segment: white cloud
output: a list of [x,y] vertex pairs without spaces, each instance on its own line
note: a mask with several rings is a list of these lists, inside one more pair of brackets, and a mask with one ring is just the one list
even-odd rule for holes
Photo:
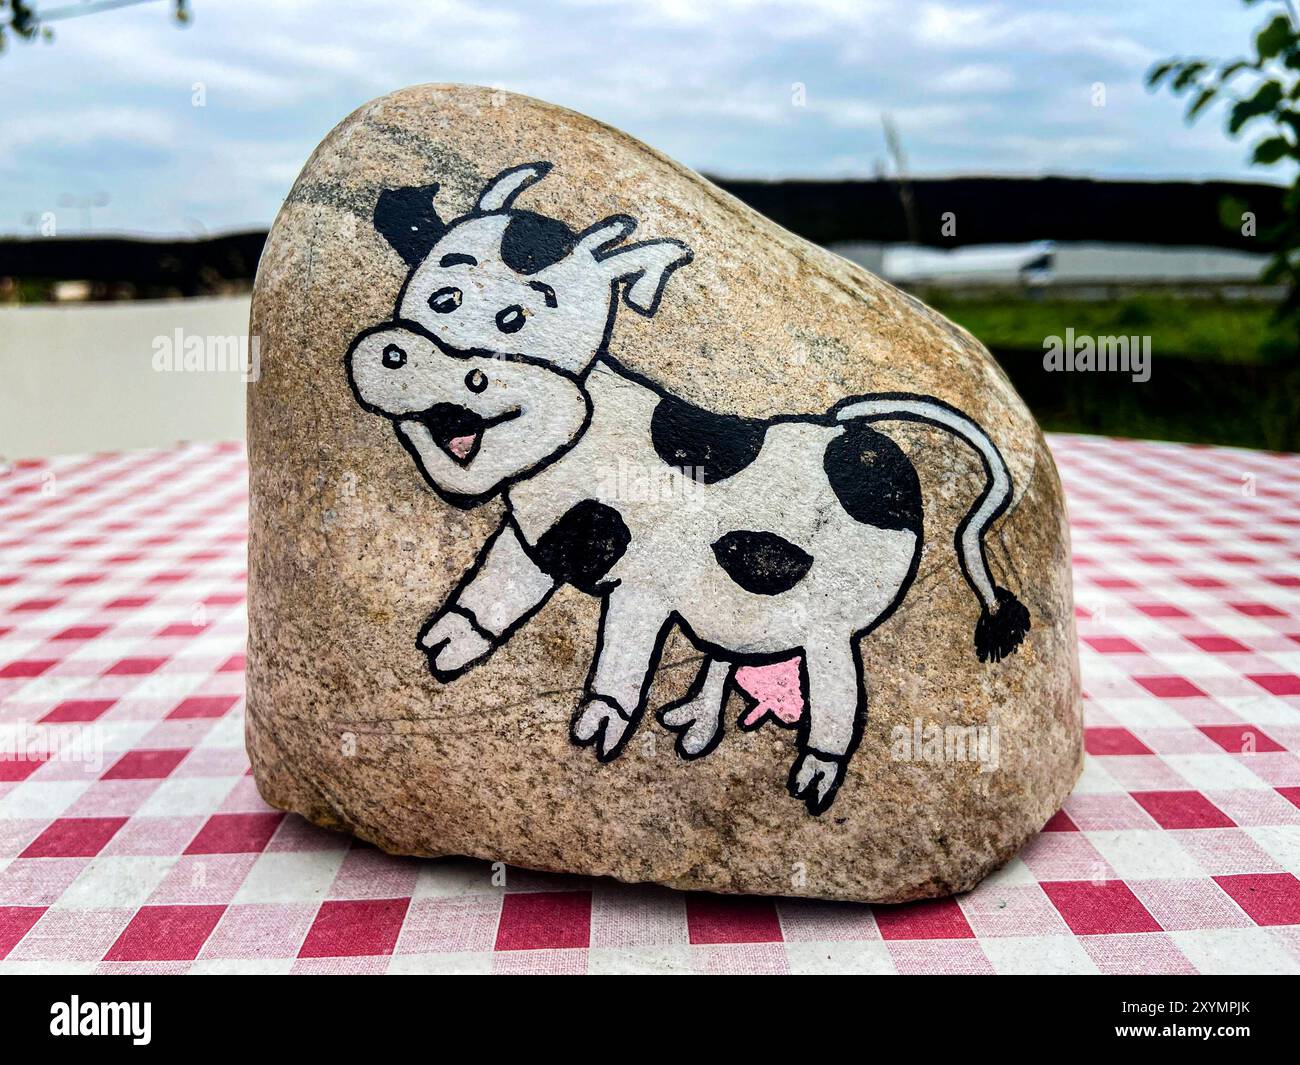
[[933,78],[933,88],[946,93],[967,94],[1001,93],[1015,86],[1015,76],[1009,66],[987,63],[970,63],[942,71]]
[[[0,126],[0,231],[13,230],[57,188],[104,187],[114,198],[103,224],[158,232],[268,224],[310,148],[341,118],[366,100],[406,84],[466,80],[553,100],[614,124],[700,169],[737,177],[869,173],[884,153],[880,116],[889,113],[903,136],[914,173],[1015,171],[1243,176],[1245,148],[1223,140],[1215,120],[1188,131],[1176,100],[1144,93],[1140,77],[1148,62],[1171,52],[1221,54],[1242,47],[1260,14],[1214,0],[1183,0],[1180,18],[1130,0],[1095,0],[1075,10],[1031,0],[666,0],[552,0],[396,0],[367,6],[293,0],[194,0],[195,23],[178,30],[161,4],[132,7],[60,23],[53,46],[13,46],[0,60],[6,80],[7,119]],[[1099,80],[1107,85],[1107,108],[1091,107],[1090,87]],[[206,107],[190,106],[194,82],[206,86]],[[793,84],[803,84],[808,106],[793,106]]]
[[[998,49],[1025,50],[1030,54],[1076,54],[1100,56],[1112,61],[1143,68],[1163,55],[1162,51],[1137,41],[1119,30],[1117,21],[1095,11],[1034,10],[1016,13],[1009,4],[964,4],[927,2],[920,5],[920,17],[916,25],[916,39],[924,47],[947,51],[965,51]],[[1158,26],[1166,14],[1152,10],[1153,23]]]
[[157,111],[139,107],[94,105],[87,108],[42,114],[28,112],[8,118],[0,127],[0,159],[14,155],[32,146],[47,147],[83,146],[100,142],[115,144],[163,148],[172,143],[174,132],[172,123]]
[[862,128],[881,129],[883,116],[887,115],[899,130],[907,135],[940,131],[968,124],[979,114],[987,112],[987,108],[981,105],[940,104],[892,107],[864,100],[838,100],[830,102],[822,109],[832,124],[838,127],[853,129]]
[[111,33],[74,35],[66,31],[60,34],[55,47],[65,48],[84,68],[115,79],[119,85],[150,88],[189,96],[195,83],[202,83],[210,89],[259,106],[281,106],[292,102],[297,96],[293,81],[284,71],[269,64],[260,67],[238,60],[203,54],[199,29],[181,30],[163,26],[161,30],[173,34],[172,39],[161,38],[157,28],[141,26],[122,26]]

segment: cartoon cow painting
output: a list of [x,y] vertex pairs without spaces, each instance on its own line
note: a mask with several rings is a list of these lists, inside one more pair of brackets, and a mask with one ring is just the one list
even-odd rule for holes
[[[790,793],[818,815],[831,804],[865,725],[866,690],[856,643],[895,611],[917,573],[924,519],[918,475],[900,447],[873,426],[888,420],[935,426],[971,446],[982,461],[986,482],[956,534],[957,559],[980,604],[973,645],[980,660],[997,661],[1017,649],[1031,623],[1025,607],[991,577],[982,541],[1013,495],[1010,474],[996,446],[973,420],[936,398],[898,393],[847,398],[824,414],[751,419],[700,410],[616,362],[606,351],[621,302],[643,316],[654,316],[674,271],[692,262],[691,249],[671,238],[625,243],[637,222],[617,214],[576,233],[560,221],[514,206],[521,192],[550,172],[550,163],[532,163],[508,169],[488,182],[471,212],[444,224],[433,207],[437,185],[382,192],[374,224],[410,268],[392,320],[362,331],[346,354],[347,373],[359,404],[388,420],[428,484],[445,500],[465,508],[502,495],[507,515],[449,599],[424,625],[417,639],[436,679],[447,684],[492,654],[566,582],[602,600],[594,662],[571,723],[571,738],[606,762],[620,754],[643,714],[660,653],[674,625],[706,655],[688,696],[658,711],[682,758],[700,758],[721,740],[723,707],[733,687],[749,698],[748,728],[769,716],[797,728],[798,755],[787,780]],[[651,466],[680,481],[680,492],[620,493],[614,470]]]

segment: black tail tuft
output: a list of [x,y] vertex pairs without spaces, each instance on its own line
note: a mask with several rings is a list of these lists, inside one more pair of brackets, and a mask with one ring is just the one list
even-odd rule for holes
[[975,649],[980,662],[999,661],[1012,653],[1018,648],[1030,626],[1029,612],[1011,591],[1001,587],[995,587],[998,610],[991,614],[987,608],[983,609],[977,623],[974,636]]

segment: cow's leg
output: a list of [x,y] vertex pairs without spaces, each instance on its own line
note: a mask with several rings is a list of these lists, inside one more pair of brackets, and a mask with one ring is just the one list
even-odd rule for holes
[[808,689],[808,728],[800,734],[800,754],[791,771],[788,784],[791,795],[805,801],[811,814],[819,814],[829,807],[841,782],[849,758],[858,741],[865,718],[866,703],[851,637],[846,635],[842,639],[820,640],[805,648]]
[[476,562],[449,601],[432,616],[421,631],[418,643],[427,652],[434,677],[445,683],[458,676],[483,659],[508,638],[516,628],[543,604],[557,584],[531,561],[512,522],[506,521],[485,546]]
[[682,699],[668,704],[659,710],[658,718],[665,727],[678,732],[676,749],[683,758],[690,759],[699,758],[713,750],[722,736],[721,721],[722,710],[726,700],[726,685],[733,668],[731,663],[714,658],[706,661],[691,689]]
[[570,735],[578,745],[594,745],[600,761],[609,761],[619,753],[640,719],[667,625],[667,611],[657,603],[637,595],[634,591],[622,587],[614,590],[605,601],[598,640],[596,657],[583,699],[572,718]]

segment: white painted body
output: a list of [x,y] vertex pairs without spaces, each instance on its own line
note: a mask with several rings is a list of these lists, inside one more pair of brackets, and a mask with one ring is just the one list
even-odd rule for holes
[[[895,599],[910,570],[918,539],[911,531],[881,529],[852,520],[829,486],[822,462],[827,444],[845,428],[791,420],[769,427],[759,457],[734,476],[710,485],[664,465],[651,440],[650,419],[661,397],[600,361],[588,375],[587,390],[594,406],[590,424],[575,447],[552,465],[507,490],[512,513],[527,543],[533,544],[578,502],[590,498],[619,510],[633,537],[627,550],[606,578],[635,595],[656,627],[675,611],[702,641],[742,656],[793,653],[803,647],[810,631],[834,634],[846,642],[853,633],[867,629]],[[785,594],[756,594],[739,587],[718,565],[711,546],[721,535],[736,529],[772,532],[805,549],[815,559],[809,574]]]

